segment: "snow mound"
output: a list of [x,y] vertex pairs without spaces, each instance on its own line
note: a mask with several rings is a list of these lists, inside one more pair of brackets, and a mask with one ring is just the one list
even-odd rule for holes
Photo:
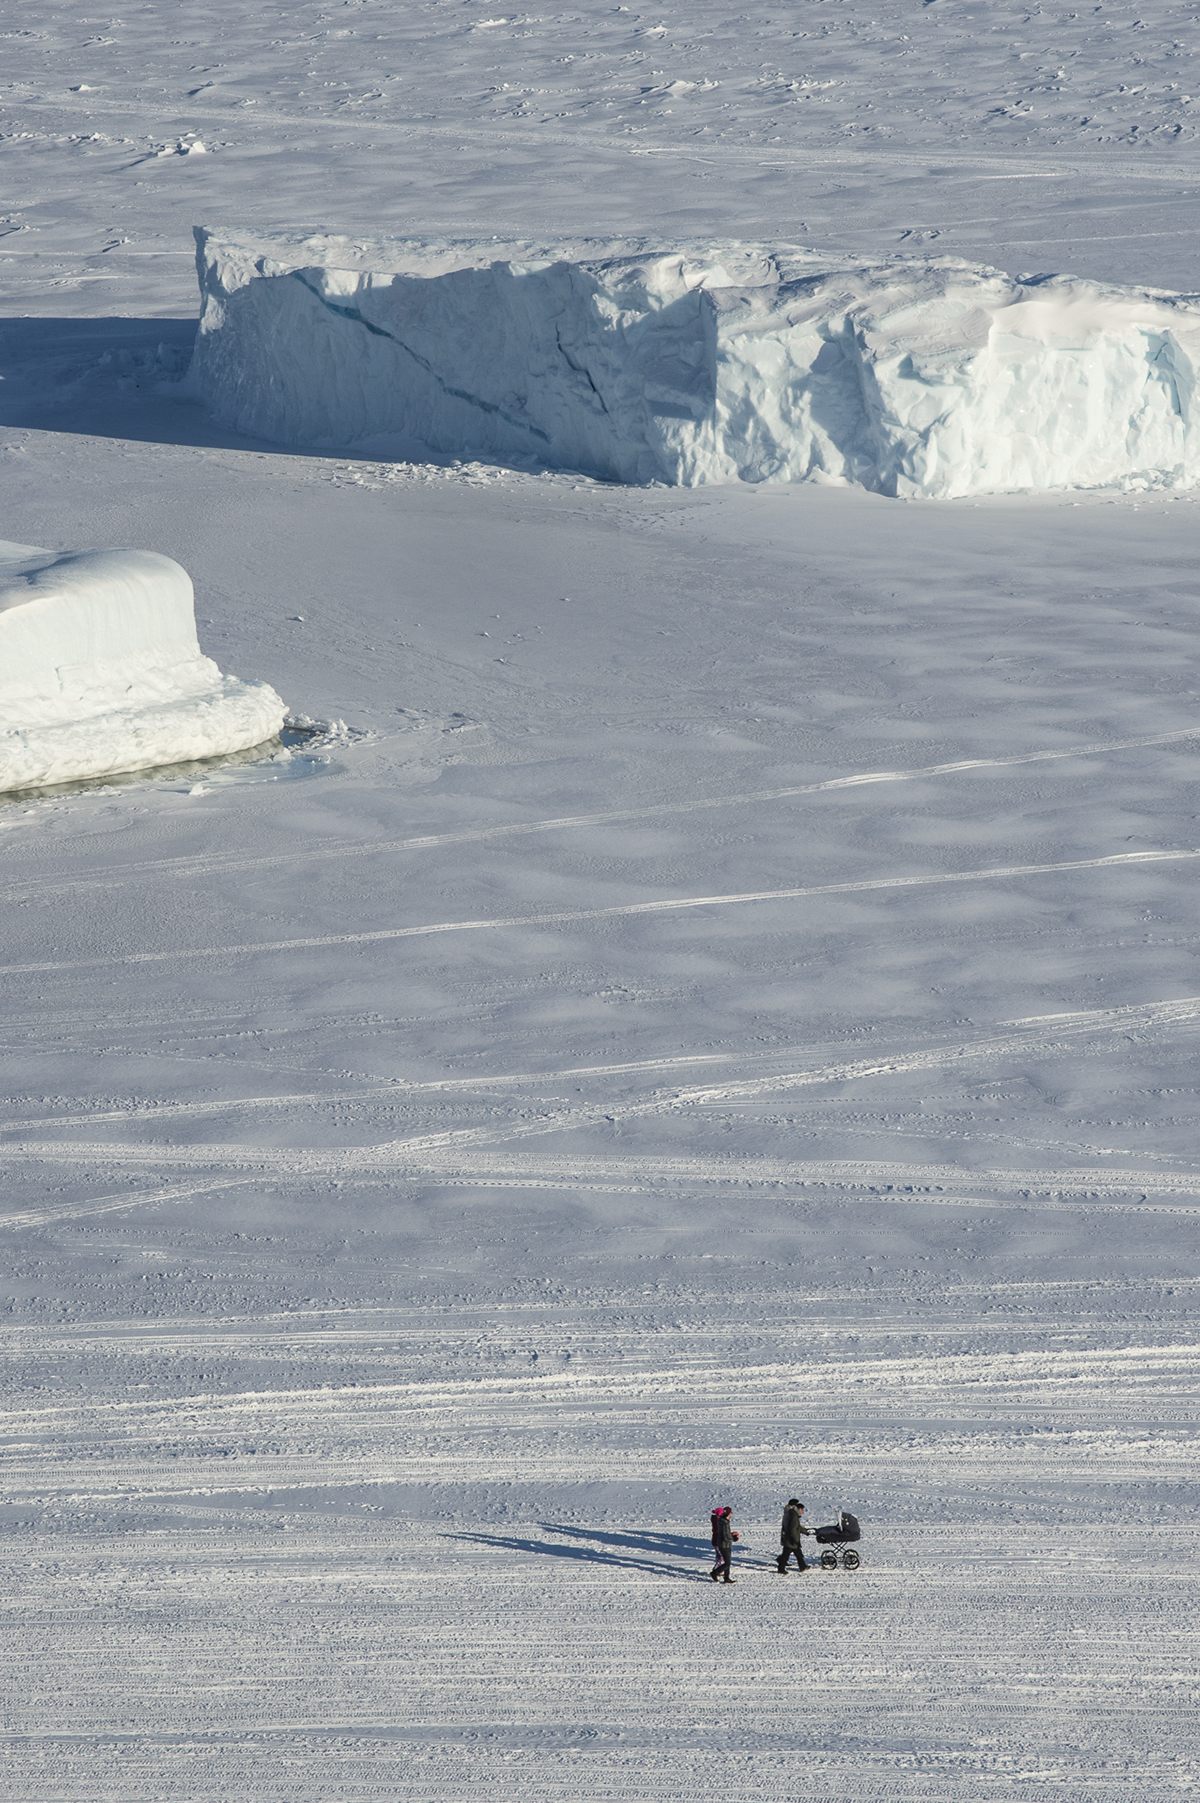
[[367,241],[325,236],[218,234],[196,229],[201,315],[191,379],[216,416],[244,433],[283,443],[346,445],[386,435],[458,456],[524,457],[629,483],[835,481],[904,497],[1109,485],[1191,485],[1197,475],[1192,423],[1200,338],[1200,300],[1054,275],[1018,279],[952,258],[836,259],[798,247],[729,243],[666,246],[638,241],[533,244]]
[[0,791],[47,785],[235,752],[273,738],[283,724],[284,704],[268,685],[226,677],[200,652],[194,621],[192,584],[186,572],[170,558],[147,551],[120,549],[60,553],[0,541]]

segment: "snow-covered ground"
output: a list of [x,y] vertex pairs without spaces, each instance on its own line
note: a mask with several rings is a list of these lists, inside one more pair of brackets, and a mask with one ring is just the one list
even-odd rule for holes
[[[202,650],[324,729],[269,759],[0,805],[4,1269],[0,1794],[21,1803],[618,1798],[827,1803],[1154,1803],[1196,1787],[1197,1114],[1197,500],[1153,491],[908,502],[826,487],[619,488],[560,470],[290,451],[241,438],[174,393],[195,333],[191,224],[362,232],[780,239],[863,256],[929,247],[997,266],[1179,289],[1197,287],[1194,6],[1088,9],[809,0],[732,15],[708,4],[498,18],[483,4],[143,8],[119,18],[8,3],[0,101],[8,235],[0,243],[0,537],[30,546],[140,545],[175,558],[193,575]],[[779,1508],[794,1493],[817,1524],[847,1506],[863,1520],[861,1571],[775,1576]],[[736,1599],[708,1584],[707,1511],[725,1501],[742,1531]]]

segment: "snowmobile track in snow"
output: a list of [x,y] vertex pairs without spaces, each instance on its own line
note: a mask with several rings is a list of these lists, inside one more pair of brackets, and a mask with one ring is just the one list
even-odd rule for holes
[[[800,798],[891,783],[915,781],[968,772],[987,772],[1190,742],[1200,738],[1200,729],[1190,728],[1181,731],[1029,752],[1007,757],[970,759],[909,769],[858,773],[807,784],[745,793],[652,803],[641,807],[476,828],[390,840],[312,846],[306,850],[306,861],[350,858],[504,840],[508,838],[636,822]],[[66,883],[71,890],[123,886],[132,877],[162,875],[190,877],[209,872],[272,868],[285,854],[246,858],[238,855],[169,858],[125,865],[113,872],[10,880],[0,888],[0,896],[15,899]]]

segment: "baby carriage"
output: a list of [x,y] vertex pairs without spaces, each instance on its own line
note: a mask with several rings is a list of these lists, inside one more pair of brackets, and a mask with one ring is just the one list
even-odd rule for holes
[[823,1569],[836,1570],[840,1552],[843,1568],[848,1571],[857,1570],[860,1565],[860,1554],[848,1543],[860,1541],[860,1529],[857,1517],[842,1510],[836,1524],[815,1528],[813,1537],[821,1547],[820,1563]]

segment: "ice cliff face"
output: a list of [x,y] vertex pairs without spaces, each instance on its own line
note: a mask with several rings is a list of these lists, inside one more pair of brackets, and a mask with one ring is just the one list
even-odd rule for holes
[[1200,301],[1057,276],[1017,279],[954,259],[833,259],[800,248],[730,243],[672,248],[638,243],[523,244],[360,241],[326,237],[261,237],[196,230],[202,313],[192,376],[215,415],[241,431],[278,442],[341,445],[383,436],[457,455],[530,458],[630,483],[835,481],[907,497],[1131,483],[1190,485],[1196,477],[1192,419],[1200,336]]
[[269,686],[227,677],[200,651],[194,624],[192,584],[186,572],[168,557],[141,550],[105,550],[61,553],[0,542],[0,790],[49,785],[180,761],[230,754],[273,737],[283,724],[284,705]]

